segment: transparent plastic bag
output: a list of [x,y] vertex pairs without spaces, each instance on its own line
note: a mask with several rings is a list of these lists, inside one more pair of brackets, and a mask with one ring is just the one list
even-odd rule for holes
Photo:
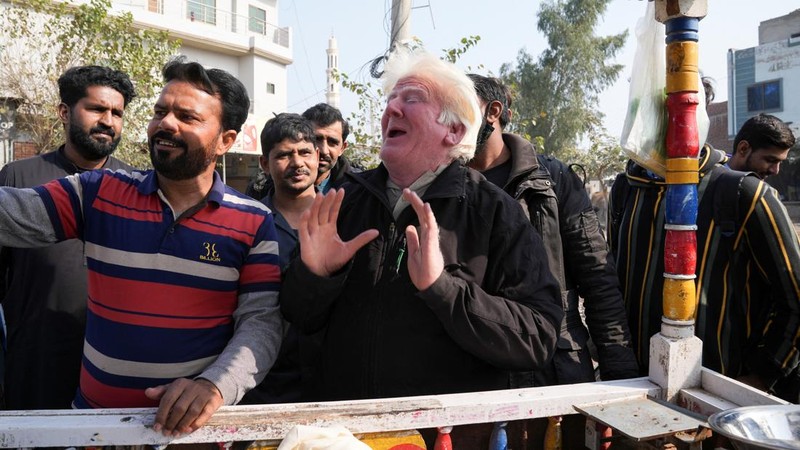
[[[621,147],[635,162],[662,177],[666,176],[666,136],[668,117],[666,106],[666,68],[665,25],[655,20],[655,2],[648,2],[645,15],[638,20],[636,28],[637,44],[631,76],[628,109],[620,143]],[[702,147],[706,139],[710,122],[708,118],[704,102],[705,94],[702,84],[698,79],[698,95],[700,102],[697,108],[698,141]]]

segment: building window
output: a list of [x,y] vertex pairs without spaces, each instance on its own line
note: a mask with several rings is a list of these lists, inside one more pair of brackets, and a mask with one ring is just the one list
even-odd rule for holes
[[187,0],[187,16],[189,20],[202,22],[215,25],[216,23],[216,0]]
[[266,85],[266,92],[269,94],[275,94],[275,85],[276,84],[267,82]]
[[252,32],[258,33],[263,35],[266,34],[266,11],[263,9],[255,7],[251,5],[249,8],[249,30]]
[[747,103],[749,112],[776,110],[782,109],[782,92],[780,80],[774,80],[753,85],[747,88]]

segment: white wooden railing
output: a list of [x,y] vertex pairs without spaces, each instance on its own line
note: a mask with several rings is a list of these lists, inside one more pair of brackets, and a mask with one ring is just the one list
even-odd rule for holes
[[660,389],[645,377],[630,380],[486,392],[359,401],[223,407],[212,418],[208,424],[195,432],[178,438],[168,438],[152,430],[155,409],[126,409],[19,411],[0,412],[0,448],[122,445],[249,441],[280,441],[294,425],[343,426],[355,434],[479,423],[488,423],[577,413],[573,406],[644,398],[657,395]]

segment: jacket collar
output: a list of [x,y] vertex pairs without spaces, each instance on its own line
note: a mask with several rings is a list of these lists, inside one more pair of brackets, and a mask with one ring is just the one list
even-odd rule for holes
[[338,182],[342,178],[348,173],[351,172],[351,166],[348,160],[342,154],[337,160],[336,164],[331,168],[328,179],[329,184]]
[[[510,149],[512,166],[508,180],[504,189],[517,183],[520,179],[528,176],[544,168],[539,164],[538,157],[535,145],[519,136],[511,133],[502,133],[503,143]],[[535,178],[546,178],[550,175],[545,170],[535,176]]]
[[537,158],[537,153],[534,145],[521,137],[517,135],[509,133],[502,133],[502,138],[504,143],[511,153],[511,157],[512,167],[509,176],[509,180],[513,179],[522,174],[539,168],[539,164]]

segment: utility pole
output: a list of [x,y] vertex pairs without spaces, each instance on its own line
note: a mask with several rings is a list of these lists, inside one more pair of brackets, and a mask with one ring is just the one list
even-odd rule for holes
[[402,45],[409,41],[411,37],[410,26],[410,16],[412,0],[392,0],[392,12],[391,16],[392,20],[391,33],[391,40],[390,49],[394,50],[397,45]]

